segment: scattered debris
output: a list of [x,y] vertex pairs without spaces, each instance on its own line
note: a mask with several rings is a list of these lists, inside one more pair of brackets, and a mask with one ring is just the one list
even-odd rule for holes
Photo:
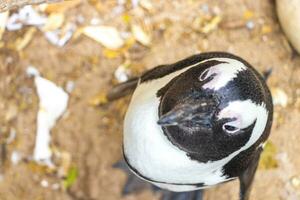
[[7,139],[6,140],[6,144],[10,144],[14,142],[16,138],[17,133],[15,129],[13,128],[11,128],[10,131],[10,133]]
[[2,39],[2,37],[5,30],[7,20],[8,20],[9,15],[9,11],[5,11],[7,12],[0,13],[0,42]]
[[16,118],[18,113],[18,109],[16,105],[12,104],[10,104],[7,109],[7,113],[6,111],[5,116],[4,118],[5,122],[9,122]]
[[34,77],[40,76],[40,74],[38,70],[33,66],[28,66],[26,70],[26,74],[29,78]]
[[264,146],[264,150],[261,155],[259,166],[259,169],[265,169],[263,170],[273,169],[278,167],[278,161],[276,159],[277,150],[275,145],[270,141],[267,141]]
[[108,102],[107,95],[106,93],[100,93],[96,95],[89,100],[89,105],[93,106],[97,106],[105,104]]
[[[50,133],[51,128],[55,125],[56,120],[63,114],[66,109],[68,101],[68,94],[61,88],[56,85],[52,82],[39,76],[34,77],[38,95],[40,101],[39,105],[39,109],[37,119],[37,131],[36,140],[33,157],[35,161],[41,164],[44,164],[50,167],[54,166],[51,160],[52,152],[50,148],[50,142],[51,138]],[[27,70],[27,74],[40,74],[31,67]]]
[[284,107],[286,107],[288,104],[288,96],[282,89],[274,87],[272,87],[271,90],[272,97],[273,99],[273,103],[274,105],[278,105]]
[[254,17],[254,13],[252,11],[248,10],[246,10],[243,15],[243,17],[245,20],[249,20],[253,18]]
[[75,167],[71,167],[64,181],[63,180],[63,185],[65,189],[69,188],[70,186],[74,184],[77,179],[78,175],[78,169]]
[[57,30],[58,29],[63,25],[65,18],[64,14],[62,13],[53,13],[49,15],[45,24],[42,28],[42,29],[44,32]]
[[11,161],[13,165],[17,165],[22,159],[22,155],[17,151],[16,150],[12,152],[11,157]]
[[30,25],[34,26],[41,27],[46,23],[47,19],[46,17],[40,14],[30,5],[26,6],[22,7],[24,8],[19,9],[18,13],[15,13],[10,16],[7,22],[6,27],[9,31],[13,31],[21,29],[23,26]]
[[269,25],[263,25],[261,29],[261,33],[263,34],[267,34],[272,32],[272,27]]
[[90,21],[90,25],[96,26],[102,23],[102,20],[99,18],[94,17],[94,19],[93,17]]
[[103,53],[106,58],[112,59],[117,57],[121,55],[122,51],[115,50],[105,49],[104,49]]
[[120,35],[120,34],[116,28],[108,26],[88,26],[83,29],[83,33],[87,36],[93,39],[101,44],[105,47],[111,49],[116,49],[121,48],[124,44],[124,42]]
[[254,29],[255,25],[255,23],[251,20],[247,22],[246,25],[247,29],[251,30]]
[[202,33],[207,34],[211,32],[216,29],[222,20],[222,19],[221,15],[216,15],[214,16],[200,16],[196,18],[195,19],[192,25],[193,27],[196,31],[200,31]]
[[146,10],[150,12],[152,12],[154,9],[154,7],[150,0],[140,0],[139,3],[140,6]]
[[291,178],[291,184],[296,188],[300,188],[300,176],[295,176]]
[[61,29],[57,29],[53,31],[51,31],[45,32],[45,36],[50,43],[59,47],[63,47],[72,37],[76,29],[76,25],[72,23],[68,23]]
[[49,182],[47,180],[43,179],[40,183],[42,187],[47,188],[49,187]]
[[60,151],[56,149],[53,149],[53,155],[56,163],[58,163],[58,165],[56,169],[58,177],[62,178],[66,177],[71,167],[71,160],[72,162],[71,154],[68,152],[64,151]]
[[214,16],[203,28],[202,26],[201,32],[207,34],[216,29],[218,25],[221,21],[221,16]]
[[118,67],[114,73],[115,78],[117,79],[119,83],[124,82],[128,80],[131,73],[129,69],[130,63],[130,61],[126,61],[126,62],[122,64]]
[[71,80],[67,81],[65,88],[65,89],[68,93],[72,93],[73,89],[74,91],[75,86],[75,82],[73,81],[69,81]]
[[28,29],[23,37],[17,39],[15,43],[15,47],[17,51],[21,51],[22,50],[29,44],[37,30],[35,27],[32,27]]
[[142,27],[136,24],[133,24],[131,27],[132,33],[135,39],[139,42],[145,46],[149,46],[151,43],[151,38],[150,34],[145,31]]
[[209,14],[210,10],[209,6],[207,5],[209,4],[204,3],[206,4],[202,4],[201,7],[201,11],[206,14]]
[[60,189],[60,184],[59,183],[56,183],[52,184],[51,188],[54,190],[56,190]]
[[51,13],[50,14],[55,12],[58,13],[63,13],[67,11],[68,10],[80,5],[82,2],[82,0],[72,0],[70,1],[64,1],[53,4],[43,4],[39,6],[41,10],[47,13]]

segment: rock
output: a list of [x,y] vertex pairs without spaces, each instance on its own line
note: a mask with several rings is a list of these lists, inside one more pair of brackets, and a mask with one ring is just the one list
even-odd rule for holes
[[279,20],[281,24],[282,28],[291,44],[296,50],[300,55],[300,4],[300,0],[276,0],[276,8]]

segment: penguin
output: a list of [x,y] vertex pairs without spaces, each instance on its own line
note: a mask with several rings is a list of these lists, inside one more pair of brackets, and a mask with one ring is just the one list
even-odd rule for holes
[[[133,93],[124,119],[123,138],[123,151],[124,159],[129,168],[137,177],[158,187],[172,192],[176,195],[186,194],[193,197],[190,193],[200,191],[206,188],[237,179],[240,183],[240,189],[239,200],[246,200],[250,199],[250,191],[261,153],[270,133],[273,115],[273,108],[272,97],[264,79],[247,61],[235,55],[224,52],[208,52],[191,56],[172,64],[160,65],[144,73],[140,76],[116,86],[108,93],[107,98],[111,101]],[[172,199],[176,199],[173,194]],[[184,197],[180,199],[189,199]]]

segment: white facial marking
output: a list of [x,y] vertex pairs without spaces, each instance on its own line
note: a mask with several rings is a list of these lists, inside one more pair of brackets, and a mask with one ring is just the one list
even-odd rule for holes
[[[257,141],[264,131],[267,122],[268,114],[264,104],[258,105],[249,100],[232,102],[219,113],[219,118],[234,116],[238,119],[234,125],[242,128],[252,123],[256,118],[256,123],[249,141],[242,147],[221,160],[213,161],[202,163],[190,159],[185,152],[172,144],[164,134],[161,127],[157,123],[159,118],[158,111],[160,100],[156,95],[156,92],[167,84],[171,80],[192,67],[198,65],[200,62],[193,65],[174,72],[164,77],[139,84],[132,97],[132,99],[126,114],[124,124],[124,152],[130,164],[140,173],[144,176],[157,181],[173,183],[186,183],[190,184],[197,183],[203,183],[208,186],[218,184],[229,179],[223,175],[223,166],[242,151],[246,150]],[[217,75],[206,87],[218,88],[227,83],[234,75],[233,71],[245,69],[241,66],[231,71],[233,73],[226,72],[227,76],[226,81]],[[188,186],[153,183],[159,186],[165,188],[175,191],[188,191],[198,189],[193,186]],[[232,59],[220,58],[214,58],[213,60],[225,61],[239,66],[239,62]],[[221,69],[222,77],[224,71]]]
[[210,89],[217,90],[227,85],[227,83],[234,79],[240,71],[246,70],[247,68],[243,63],[237,60],[228,58],[213,58],[205,61],[214,60],[216,60],[222,62],[227,62],[225,63],[218,64],[209,68],[202,73],[199,78],[200,81],[204,80],[213,75],[214,75],[213,79],[207,83],[203,85],[204,90],[205,89]]
[[263,102],[260,106],[256,104],[250,100],[247,100],[243,101],[238,101],[230,102],[229,105],[222,110],[221,111],[218,116],[219,119],[226,118],[236,118],[236,120],[231,122],[229,122],[229,124],[238,128],[241,129],[249,127],[256,119],[256,123],[253,129],[252,134],[249,140],[245,146],[242,148],[247,147],[248,148],[256,142],[262,134],[264,130],[267,123],[268,116],[268,112],[265,107],[265,105]]

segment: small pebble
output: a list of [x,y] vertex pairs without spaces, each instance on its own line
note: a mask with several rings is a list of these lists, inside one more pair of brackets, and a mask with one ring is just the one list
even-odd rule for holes
[[40,74],[38,70],[33,66],[31,66],[31,65],[27,67],[26,71],[26,75],[29,77],[33,77],[40,76]]
[[209,12],[209,6],[207,4],[203,4],[202,6],[201,4],[201,9],[204,13],[208,14]]
[[11,161],[13,165],[16,165],[21,161],[22,157],[18,151],[13,151],[11,155]]
[[41,183],[40,183],[42,187],[46,188],[50,185],[49,184],[47,180],[42,180]]
[[54,190],[58,190],[60,188],[60,184],[59,183],[56,183],[52,184],[51,188]]
[[271,87],[271,92],[273,100],[273,104],[276,105],[283,106],[281,107],[286,107],[288,104],[288,96],[282,89],[273,87],[272,89]]
[[93,25],[97,25],[101,24],[102,20],[98,18],[93,18],[90,20],[90,24]]
[[292,178],[291,181],[292,185],[295,187],[300,187],[300,177],[296,177],[296,176]]
[[79,14],[76,19],[76,21],[80,24],[82,24],[86,21],[85,20],[84,16]]
[[114,73],[115,78],[117,79],[119,83],[124,82],[128,80],[130,75],[130,70],[123,64],[119,66]]
[[250,30],[252,30],[255,26],[254,22],[253,21],[249,21],[246,23],[246,27]]
[[70,93],[74,90],[75,86],[75,82],[73,81],[68,81],[66,84],[65,88],[68,93]]

